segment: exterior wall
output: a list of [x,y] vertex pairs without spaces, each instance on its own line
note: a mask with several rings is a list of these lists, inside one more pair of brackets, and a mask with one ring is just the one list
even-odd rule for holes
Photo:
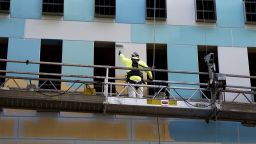
[[[94,0],[65,0],[64,17],[46,17],[41,15],[42,0],[11,0],[11,11],[10,15],[0,14],[0,37],[9,37],[8,55],[8,59],[19,60],[40,60],[40,39],[63,39],[63,63],[86,64],[94,64],[93,59],[94,50],[93,41],[110,41],[123,44],[127,57],[135,48],[146,59],[146,44],[154,42],[168,44],[168,60],[167,62],[169,70],[177,70],[198,71],[197,45],[214,45],[218,46],[218,52],[220,67],[220,72],[238,74],[244,74],[249,75],[248,58],[247,59],[246,47],[256,47],[256,26],[249,26],[244,24],[243,4],[243,0],[216,0],[217,14],[218,19],[216,24],[203,24],[195,23],[195,11],[194,0],[167,0],[167,20],[164,22],[157,22],[155,26],[151,21],[145,21],[145,0],[116,0],[117,5],[116,18],[111,20],[94,18]],[[6,144],[23,143],[37,143],[39,144],[52,143],[56,144],[61,143],[73,144],[92,143],[142,143],[140,144],[158,143],[157,118],[120,116],[106,116],[89,114],[65,113],[38,113],[34,111],[12,110],[5,109],[0,115],[0,143]],[[161,119],[159,120],[161,144],[170,143],[177,144],[192,143],[255,143],[255,128],[244,127],[240,123],[232,122],[211,122],[207,124],[203,121],[196,120],[174,119]],[[13,70],[38,72],[40,67],[31,65],[20,67],[15,64],[7,63],[7,70]],[[168,80],[198,82],[199,80],[198,76],[187,76],[175,74],[170,74]],[[94,71],[81,68],[75,69],[71,69],[67,67],[63,67],[62,74],[85,74],[92,75]],[[228,79],[228,83],[243,84],[250,87],[250,81],[246,79],[242,81]],[[190,91],[182,91],[180,92],[188,97],[193,93]],[[24,87],[26,87],[25,81],[17,81]],[[64,90],[69,85],[63,82],[62,89]],[[6,85],[13,85],[15,82],[10,82]],[[200,97],[196,94],[194,98]],[[237,100],[244,101],[243,98]],[[239,59],[235,56],[239,55]]]
[[[156,118],[148,117],[124,116],[112,116],[82,113],[70,113],[66,112],[56,113],[36,113],[35,111],[21,110],[5,109],[0,115],[0,144],[33,143],[41,143],[45,144],[52,143],[56,144],[63,143],[71,144],[90,143],[126,143],[124,144],[138,143],[147,144],[158,143],[159,140],[158,133],[160,134],[160,141],[164,144],[172,143],[176,144],[191,143],[202,143],[209,144],[218,143],[222,144],[237,143],[252,143],[256,141],[256,139],[253,134],[256,132],[256,128],[250,128],[242,126],[240,123],[234,122],[229,122],[229,123],[221,121],[215,122],[211,122],[208,124],[202,120],[189,120],[179,119],[159,118],[158,123]],[[158,125],[159,127],[159,133],[158,130]]]
[[64,20],[73,21],[93,21],[94,17],[94,0],[64,0],[65,5],[64,6]]
[[[88,65],[93,65],[93,57],[91,56],[94,52],[94,45],[92,42],[82,41],[63,41],[63,51],[62,62],[65,63],[79,64]],[[93,69],[91,68],[79,67],[75,67],[63,66],[62,69],[62,73],[69,75],[83,75],[85,74],[89,76],[93,76]],[[73,83],[63,82],[61,88],[63,90],[67,90],[72,84]],[[80,79],[76,78],[68,77],[64,79],[67,80],[81,80],[92,81],[92,79],[89,79],[81,78]],[[76,85],[71,88],[75,89],[80,86],[79,85],[79,84]]]
[[[227,47],[219,47],[218,50],[219,65],[219,69],[220,73],[232,74],[245,75],[250,75],[249,67],[248,62],[248,54],[247,49],[243,48],[233,47],[235,48]],[[231,85],[242,86],[250,87],[251,86],[250,79],[246,78],[228,77],[227,80],[227,85]],[[238,94],[226,93],[225,95],[225,99],[228,101],[232,101],[236,96]],[[240,96],[234,101],[239,101],[248,102],[244,96]],[[253,98],[250,94],[246,95],[249,99],[253,101]]]

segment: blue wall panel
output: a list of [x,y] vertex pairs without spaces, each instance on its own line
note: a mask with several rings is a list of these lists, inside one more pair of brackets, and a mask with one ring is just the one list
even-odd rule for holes
[[232,30],[233,44],[234,46],[243,47],[248,47],[248,46],[252,47],[256,47],[256,29],[250,28],[245,29],[243,28],[235,28],[233,29]]
[[[77,41],[63,41],[63,51],[62,62],[65,63],[78,64],[93,65],[94,61],[93,63],[94,57],[93,59],[94,51],[94,47],[93,42]],[[93,76],[93,70],[92,68],[70,67],[62,67],[62,73],[65,74],[87,75]],[[68,78],[71,79],[73,78]],[[76,79],[77,81],[77,78]]]
[[[168,57],[168,69],[170,70],[174,70],[191,71],[198,72],[198,53],[197,48],[196,46],[188,45],[174,45],[168,44],[168,51],[167,49]],[[183,82],[194,82],[198,83],[199,81],[199,77],[198,75],[184,74],[176,74],[170,73],[169,72],[168,79],[172,81]],[[182,90],[177,92],[180,94],[185,97],[189,97],[196,91],[186,91]],[[196,99],[200,97],[200,94],[197,94],[192,98]],[[175,85],[178,86],[186,87],[190,87],[192,86],[180,85]],[[173,93],[172,92],[173,95],[178,96],[177,94]],[[198,88],[200,86],[195,86],[195,88]]]
[[42,0],[11,0],[11,17],[20,18],[22,18],[37,19],[41,18],[42,10]]
[[64,20],[84,21],[93,21],[94,17],[94,0],[65,0],[64,11]]
[[[157,25],[155,32],[155,43],[166,43],[182,45],[209,45],[226,46],[243,47],[252,46],[256,47],[256,29],[252,27],[250,28],[231,28],[203,26],[204,27],[194,26],[177,26]],[[133,24],[131,28],[132,28],[131,32],[132,42],[139,43],[150,43],[154,42],[154,26],[146,24]]]
[[232,122],[211,122],[207,124],[206,122],[197,120],[181,120],[179,121],[170,121],[169,126],[169,130],[171,135],[175,141],[186,142],[212,142],[233,143],[237,142],[238,138],[237,132],[238,133],[237,129],[238,123]]
[[217,18],[217,26],[224,27],[243,27],[244,25],[244,19],[243,4],[243,0],[216,0],[216,4]]
[[[9,41],[8,49],[8,53],[7,58],[11,60],[19,60],[26,61],[24,60],[36,61],[40,61],[40,40],[26,39],[22,39],[10,38]],[[35,65],[29,64],[29,65],[17,63],[7,63],[7,70],[10,70],[22,72],[39,72],[39,65]],[[7,74],[10,76],[16,75],[18,74]],[[39,76],[35,76],[33,77],[37,77]],[[30,77],[32,76],[30,75],[29,75]]]
[[[137,43],[150,43],[154,42],[154,25],[150,24],[133,24],[131,27],[131,41]],[[175,37],[176,36],[172,34],[174,28],[166,25],[156,25],[155,36],[155,41],[159,43],[166,43]]]
[[218,28],[206,28],[205,31],[204,36],[205,34],[205,42],[203,42],[207,45],[211,45],[226,46],[231,46],[232,44],[232,36],[231,29],[229,28],[220,28],[216,27]]
[[0,37],[11,37],[22,38],[24,36],[24,32],[25,20],[21,19],[1,19],[0,17]]
[[116,0],[116,22],[121,23],[144,23],[145,21],[145,7],[146,5],[145,0]]

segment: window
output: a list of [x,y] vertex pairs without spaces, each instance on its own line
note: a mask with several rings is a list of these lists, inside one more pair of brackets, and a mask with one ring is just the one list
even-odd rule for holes
[[[208,68],[207,64],[204,59],[205,56],[210,53],[214,53],[214,58],[216,70],[217,74],[219,72],[218,67],[218,53],[217,46],[198,46],[198,56],[199,68],[199,72],[208,72]],[[209,76],[207,75],[199,75],[200,84],[201,83],[208,83]],[[207,98],[211,98],[210,92],[206,91],[203,91]],[[207,88],[207,86],[200,86],[200,88]],[[203,95],[202,98],[205,98]]]
[[[115,66],[115,42],[103,42],[95,41],[94,46],[94,65]],[[106,75],[106,69],[104,68],[94,68],[94,76],[101,76],[105,77]],[[97,92],[103,92],[104,85],[103,87],[103,85],[99,83],[99,85],[95,84],[96,93]],[[109,77],[115,77],[115,69],[109,69]],[[97,82],[104,82],[104,79],[99,78],[95,78],[94,81]],[[111,90],[109,86],[109,88],[110,92],[114,92],[114,85]],[[111,82],[115,82],[115,80],[108,80]]]
[[[256,58],[256,49],[255,47],[251,47],[249,48],[248,49],[248,56],[249,64],[250,76],[256,76],[256,62],[255,64]],[[251,81],[251,85],[252,87],[256,87],[256,79],[252,78],[249,80]],[[256,101],[256,94],[254,94],[254,101]],[[255,89],[254,91],[256,91]]]
[[[147,44],[147,65],[150,67],[154,66],[153,65],[153,59],[154,61],[155,69],[162,69],[166,70],[168,69],[167,62],[167,44],[154,44],[156,45],[149,43],[151,44]],[[168,73],[166,72],[152,72],[154,80],[168,81]],[[158,88],[149,88],[149,95],[153,95],[161,89]],[[148,82],[149,85],[163,85],[167,86],[168,85],[167,83],[159,82]],[[165,90],[160,91],[163,92],[158,96],[161,97],[165,97],[169,95],[167,91]],[[154,48],[155,46],[155,50]]]
[[[7,59],[7,55],[8,43],[8,38],[0,38],[0,59]],[[0,62],[0,70],[6,70],[6,62]],[[0,86],[5,80],[5,79],[0,77]],[[7,74],[3,73],[0,73],[0,76],[4,76]]]
[[98,17],[115,17],[116,9],[116,1],[114,0],[95,0],[95,16]]
[[195,0],[196,4],[196,21],[199,22],[214,22],[212,23],[216,22],[216,15],[215,0]]
[[244,0],[244,4],[245,16],[245,20],[246,24],[256,24],[256,0]]
[[0,0],[0,12],[5,13],[9,13],[10,7],[10,0]]
[[43,0],[43,8],[42,10],[43,14],[50,15],[63,15],[64,7],[64,0]]
[[[61,63],[62,61],[62,40],[54,40],[44,39],[42,40],[41,41],[41,48],[40,57],[40,61],[47,62],[54,62]],[[59,65],[50,65],[40,64],[40,72],[45,73],[54,73],[61,74],[61,66]],[[60,81],[50,81],[52,82],[46,81],[48,82],[43,81],[39,81],[39,85],[42,85],[44,82],[44,85],[40,88],[49,89],[56,89],[53,87],[56,87],[58,89],[60,89]],[[39,78],[57,79],[58,80],[62,78],[60,76],[56,76],[40,75]]]
[[155,19],[160,20],[165,20],[167,16],[166,7],[166,0],[146,0],[146,16],[148,20],[153,20],[155,16]]

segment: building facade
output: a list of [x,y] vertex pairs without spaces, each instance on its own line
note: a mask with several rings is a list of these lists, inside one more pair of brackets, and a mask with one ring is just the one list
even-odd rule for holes
[[[243,0],[156,0],[157,11],[154,11],[154,0],[57,0],[53,1],[41,0],[0,0],[0,54],[1,58],[15,60],[43,61],[90,65],[100,65],[121,66],[118,54],[119,49],[128,56],[134,51],[138,52],[143,60],[147,62],[149,66],[153,66],[157,69],[179,70],[196,72],[207,71],[203,58],[209,52],[215,53],[218,72],[243,75],[256,75],[256,63],[254,64],[256,52],[256,27],[254,23],[256,19],[256,2]],[[256,128],[244,126],[238,122],[215,121],[208,123],[202,120],[127,116],[115,115],[104,115],[62,112],[58,113],[42,113],[30,110],[22,110],[4,109],[0,114],[0,143],[6,144],[27,143],[75,144],[90,143],[138,143],[143,144],[160,143],[164,144],[171,143],[177,144],[188,143],[205,143],[209,144],[216,143],[255,143],[256,139],[254,135]],[[2,70],[29,72],[43,72],[84,75],[104,75],[103,71],[81,68],[59,67],[45,67],[41,65],[24,65],[12,63],[0,64]],[[177,74],[159,75],[155,74],[155,79],[175,81],[205,82],[204,78],[194,75],[183,75]],[[229,78],[226,83],[250,87],[255,85],[256,83],[248,78]],[[118,71],[111,71],[110,75],[120,77],[125,73]],[[66,90],[67,83],[60,83],[58,89]],[[19,80],[20,85],[26,87],[24,80]],[[13,82],[7,82],[6,86],[13,85]],[[6,74],[11,77],[17,74]],[[233,97],[227,95],[226,99]],[[252,95],[249,99],[254,100]],[[243,97],[239,100],[244,101]]]

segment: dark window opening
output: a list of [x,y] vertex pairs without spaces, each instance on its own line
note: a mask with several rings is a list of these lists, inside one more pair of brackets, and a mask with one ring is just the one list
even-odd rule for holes
[[9,13],[10,9],[10,0],[0,0],[0,12],[3,13]]
[[[0,59],[7,59],[8,43],[8,38],[0,38]],[[6,70],[6,62],[0,62],[0,70]],[[5,82],[5,78],[1,78],[0,76],[0,85]],[[5,76],[7,74],[5,73],[0,73],[1,76]]]
[[[94,65],[115,66],[115,43],[113,42],[95,42],[94,45]],[[104,68],[94,68],[94,76],[101,76],[105,77],[106,75],[106,69]],[[104,88],[102,84],[96,84],[95,87],[96,91],[99,92],[103,92],[103,88]],[[115,69],[109,69],[109,77],[115,77]],[[100,82],[100,83],[104,81],[104,79],[96,78],[93,80],[96,82]],[[115,90],[114,86],[113,86],[111,91],[114,92],[113,90]],[[115,82],[115,80],[108,80],[111,82]],[[110,91],[110,88],[109,89]]]
[[244,6],[245,14],[245,18],[246,24],[256,24],[256,0],[244,0]]
[[[167,62],[167,45],[165,44],[155,44],[155,48],[154,49],[154,44],[147,44],[147,63],[149,67],[152,67],[153,65],[153,58],[155,54],[155,69],[162,69],[166,70],[168,69]],[[154,80],[157,80],[168,81],[168,73],[166,72],[154,72],[152,71],[153,76]],[[153,95],[161,89],[155,88],[149,88],[149,95]],[[149,85],[168,85],[167,83],[153,82],[148,82]],[[164,94],[167,96],[169,95],[168,92],[164,91],[162,91],[162,94]]]
[[43,0],[43,5],[42,10],[43,14],[50,15],[63,15],[64,9],[64,0]]
[[196,2],[196,21],[199,22],[211,22],[215,23],[217,18],[216,17],[216,11],[215,0],[195,0]]
[[154,20],[154,18],[157,20],[166,20],[167,16],[166,5],[166,0],[146,0],[146,18],[149,20]]
[[[248,58],[249,62],[250,76],[256,76],[256,62],[255,64],[256,58],[256,49],[255,47],[253,48],[248,48]],[[251,78],[250,81],[251,81],[251,85],[252,87],[256,87],[256,79]],[[256,94],[254,94],[254,102],[256,99]],[[254,91],[256,91],[255,89]]]
[[[199,68],[199,72],[208,72],[208,68],[207,64],[204,59],[205,56],[210,53],[214,53],[214,57],[216,72],[218,73],[219,71],[218,66],[219,68],[218,59],[218,53],[217,46],[198,46],[198,58]],[[209,76],[207,75],[199,75],[199,77],[200,83],[204,83],[208,84]],[[206,96],[208,98],[210,99],[211,97],[211,95],[209,91],[203,91],[203,92]],[[207,86],[200,86],[200,88],[207,88]],[[202,95],[202,98],[205,98],[205,96]]]
[[98,17],[115,17],[116,11],[116,0],[95,0],[95,16]]
[[[54,62],[61,63],[62,61],[62,40],[52,40],[45,39],[41,40],[41,46],[40,61],[47,62]],[[54,73],[61,74],[61,66],[57,65],[52,65],[40,64],[40,72],[45,73]],[[49,82],[48,80],[41,88],[48,89],[55,89],[54,86],[59,90],[61,86],[61,82],[59,81],[53,81]],[[60,76],[56,76],[40,75],[39,78],[43,78],[54,79],[60,80],[61,78]],[[39,82],[40,87],[45,81],[41,80]],[[52,86],[51,82],[53,83],[53,85]]]

